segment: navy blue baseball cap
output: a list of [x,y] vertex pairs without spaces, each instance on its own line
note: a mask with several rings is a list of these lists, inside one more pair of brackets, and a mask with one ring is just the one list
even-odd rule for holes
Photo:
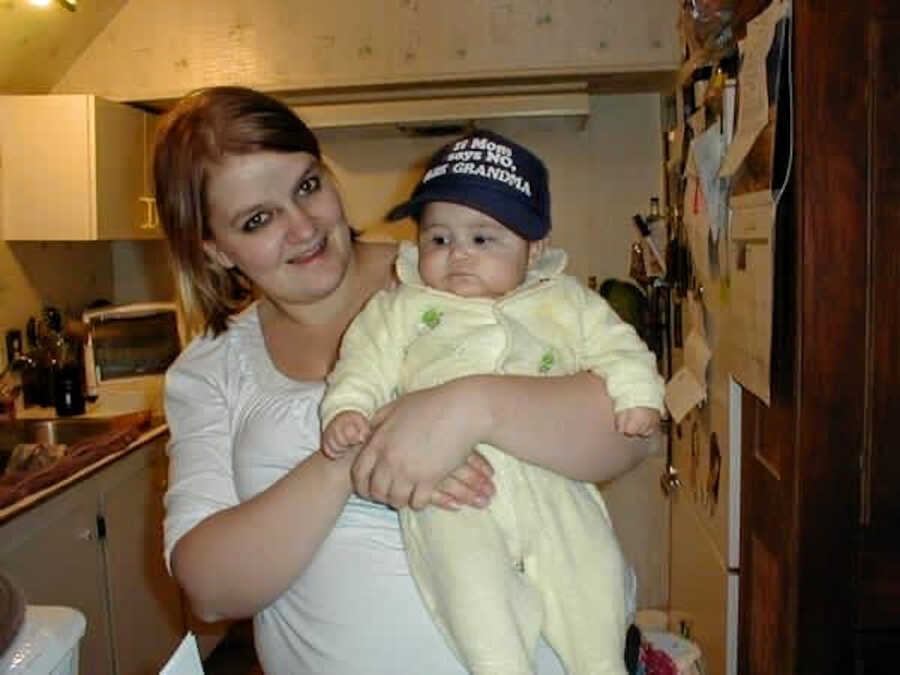
[[542,240],[549,233],[551,226],[548,172],[542,161],[527,149],[496,133],[488,131],[476,131],[444,146],[433,155],[426,171],[409,200],[393,208],[387,216],[388,221],[411,217],[418,221],[425,204],[436,201],[445,201],[467,206],[483,213],[498,221],[528,241]]

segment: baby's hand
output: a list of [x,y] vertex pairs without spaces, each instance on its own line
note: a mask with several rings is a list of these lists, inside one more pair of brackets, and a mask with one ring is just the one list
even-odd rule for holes
[[335,416],[327,426],[322,436],[322,452],[331,459],[338,459],[354,448],[360,446],[368,440],[371,430],[369,423],[365,416],[356,411],[346,411]]
[[652,408],[644,407],[636,407],[623,410],[615,414],[615,426],[617,431],[628,436],[639,436],[646,437],[651,435],[659,425],[660,421],[660,415],[658,411]]

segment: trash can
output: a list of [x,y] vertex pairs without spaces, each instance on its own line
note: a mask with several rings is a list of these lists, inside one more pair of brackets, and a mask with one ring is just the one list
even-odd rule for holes
[[28,605],[25,609],[24,620],[16,636],[0,657],[0,675],[76,675],[78,670],[79,645],[85,632],[86,622],[82,613],[75,609],[67,607]]

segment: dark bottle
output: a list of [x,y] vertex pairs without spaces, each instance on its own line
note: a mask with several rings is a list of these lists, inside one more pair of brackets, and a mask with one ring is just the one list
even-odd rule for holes
[[81,368],[78,363],[73,361],[64,364],[57,367],[53,389],[54,393],[56,414],[60,417],[78,415],[85,413],[85,402]]

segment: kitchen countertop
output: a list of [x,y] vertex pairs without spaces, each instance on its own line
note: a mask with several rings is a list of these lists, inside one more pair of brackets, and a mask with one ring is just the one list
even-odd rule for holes
[[[167,432],[168,428],[163,418],[153,418],[149,429],[143,433],[125,448],[102,457],[95,462],[62,479],[58,482],[35,492],[20,500],[0,509],[0,524],[42,502],[75,483],[81,481],[159,436]],[[45,409],[27,409],[33,412],[29,415],[19,417],[29,419],[44,419],[56,416],[52,408]],[[89,411],[85,416],[92,416]],[[102,416],[99,413],[93,416]],[[42,412],[53,414],[40,414]]]

